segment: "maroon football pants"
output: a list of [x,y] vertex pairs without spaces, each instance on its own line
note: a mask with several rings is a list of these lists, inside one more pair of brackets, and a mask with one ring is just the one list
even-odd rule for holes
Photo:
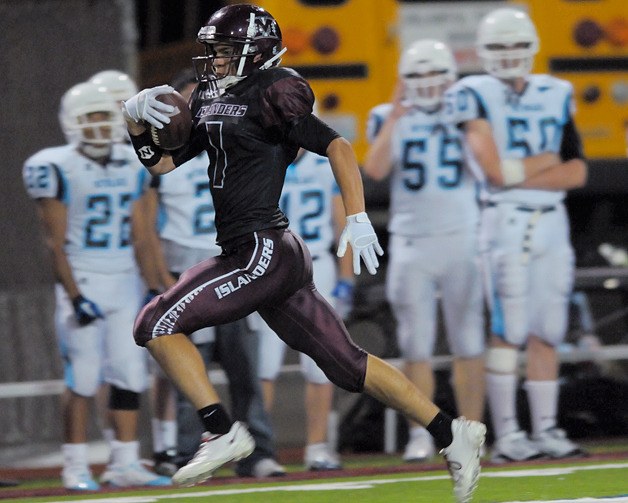
[[353,342],[341,319],[316,289],[312,280],[312,261],[306,246],[300,238],[289,230],[270,229],[253,233],[226,246],[222,255],[204,261],[184,272],[177,283],[163,294],[156,297],[142,309],[135,323],[134,336],[137,344],[143,346],[153,338],[176,333],[190,334],[201,328],[236,321],[256,311],[288,346],[311,357],[334,384],[348,391],[362,391],[366,372],[367,353]]

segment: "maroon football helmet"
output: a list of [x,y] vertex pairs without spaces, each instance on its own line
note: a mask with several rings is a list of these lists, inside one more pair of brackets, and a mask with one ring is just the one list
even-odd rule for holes
[[[193,59],[201,83],[216,80],[219,88],[225,89],[259,69],[265,69],[279,64],[281,55],[286,51],[282,47],[282,35],[278,24],[272,15],[262,8],[251,4],[233,4],[222,8],[215,12],[199,31],[197,41],[205,46],[205,55]],[[217,75],[214,60],[218,58],[230,60],[230,67],[228,75]],[[222,50],[216,51],[218,45]]]

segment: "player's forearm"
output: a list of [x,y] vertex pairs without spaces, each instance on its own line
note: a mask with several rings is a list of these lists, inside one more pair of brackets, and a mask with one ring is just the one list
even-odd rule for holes
[[361,175],[353,149],[350,143],[345,138],[337,138],[328,145],[327,154],[336,180],[340,188],[343,203],[346,215],[353,215],[365,211],[364,193]]
[[536,176],[538,174],[560,163],[561,161],[560,157],[555,152],[545,152],[537,155],[527,157],[523,159],[525,171],[526,180]]
[[67,294],[70,299],[73,299],[81,293],[75,280],[72,269],[62,246],[49,242],[48,246],[52,256],[56,280],[62,285]]
[[153,290],[159,290],[161,285],[159,272],[153,259],[153,254],[148,242],[146,240],[134,243],[135,255],[138,266],[147,288]]
[[[346,216],[341,196],[335,196],[332,201],[333,209],[334,232],[335,236],[335,242],[338,243],[342,232],[346,224]],[[352,282],[354,281],[352,250],[348,249],[344,256],[337,259],[338,267],[339,279]]]
[[151,205],[150,194],[145,194],[134,203],[131,221],[132,223],[132,239],[135,256],[141,274],[148,289],[159,290],[160,284],[159,272],[155,261],[154,242],[152,236],[155,232],[152,227],[155,223],[150,219]]
[[377,181],[384,179],[390,172],[392,168],[391,155],[391,144],[392,132],[396,119],[389,118],[385,122],[372,144],[367,153],[362,168],[367,175]]
[[523,188],[547,190],[569,190],[582,187],[586,184],[588,175],[588,169],[586,163],[580,159],[572,159],[572,160],[556,164],[549,168],[541,171],[524,181],[519,187]]
[[530,188],[527,183],[530,179],[537,180],[543,172],[550,169],[560,163],[558,155],[552,152],[547,152],[521,159],[502,159],[495,143],[489,123],[484,120],[475,120],[467,123],[465,133],[467,142],[474,157],[482,169],[491,185],[498,187],[510,187],[514,186]]
[[484,173],[490,184],[494,186],[504,186],[504,179],[501,167],[501,159],[496,145],[492,135],[492,130],[489,123],[485,120],[480,119],[471,121],[465,123],[465,139],[474,158]]

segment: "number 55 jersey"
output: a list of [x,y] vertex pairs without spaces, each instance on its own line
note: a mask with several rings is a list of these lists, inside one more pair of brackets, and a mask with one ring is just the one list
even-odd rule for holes
[[[430,114],[414,108],[398,119],[392,136],[391,153],[392,171],[390,185],[390,218],[388,230],[396,235],[419,236],[450,233],[473,228],[477,225],[479,211],[476,199],[476,179],[463,163],[462,136],[455,126],[444,123],[439,110]],[[367,128],[368,139],[371,144],[391,111],[393,105],[386,103],[373,108],[370,113]]]

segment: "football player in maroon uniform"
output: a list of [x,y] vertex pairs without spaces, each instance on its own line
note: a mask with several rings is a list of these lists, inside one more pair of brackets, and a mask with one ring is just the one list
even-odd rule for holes
[[452,419],[427,398],[395,368],[354,344],[342,321],[312,283],[312,261],[304,242],[288,229],[288,221],[278,206],[287,166],[293,161],[300,147],[328,157],[341,192],[348,220],[337,249],[340,256],[351,246],[355,273],[359,275],[361,259],[373,275],[379,266],[377,255],[383,253],[365,210],[362,180],[355,155],[350,143],[311,113],[315,97],[308,83],[293,70],[279,66],[283,49],[280,27],[266,10],[251,4],[233,4],[218,10],[199,31],[198,40],[205,48],[205,55],[195,59],[200,82],[190,104],[194,119],[192,134],[186,146],[166,153],[153,144],[146,124],[159,128],[167,125],[172,108],[155,99],[158,95],[173,91],[168,85],[144,90],[125,102],[125,116],[137,155],[152,174],[165,174],[205,150],[209,156],[208,176],[216,213],[217,241],[223,250],[222,255],[204,261],[186,271],[174,286],[148,303],[137,318],[134,333],[137,344],[147,347],[166,373],[196,407],[207,432],[195,457],[172,478],[179,485],[192,485],[206,479],[222,464],[245,457],[253,450],[253,442],[244,425],[230,420],[207,376],[203,361],[187,335],[201,328],[234,321],[256,311],[289,346],[312,357],[333,383],[350,392],[365,392],[426,427],[444,453],[454,481],[454,492],[458,502],[468,502],[480,476],[479,453],[487,431],[483,424],[462,418]]

